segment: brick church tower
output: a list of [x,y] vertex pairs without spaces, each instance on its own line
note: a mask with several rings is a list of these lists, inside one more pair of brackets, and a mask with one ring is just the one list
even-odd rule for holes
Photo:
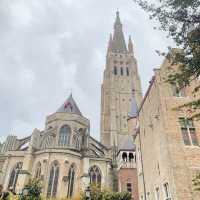
[[129,135],[127,120],[128,118],[128,114],[131,109],[131,104],[132,90],[134,89],[135,93],[135,97],[138,107],[141,102],[142,98],[140,79],[139,74],[138,76],[137,62],[134,56],[133,42],[129,36],[128,49],[126,44],[118,11],[116,14],[116,19],[114,25],[114,34],[110,36],[107,53],[106,62],[106,66],[104,72],[103,82],[101,92],[101,141],[105,146],[110,147],[115,146],[113,145],[119,146],[120,141],[126,136]]

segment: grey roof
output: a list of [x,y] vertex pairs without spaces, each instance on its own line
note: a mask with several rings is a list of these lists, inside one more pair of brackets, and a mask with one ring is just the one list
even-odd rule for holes
[[121,141],[118,148],[119,152],[121,150],[135,150],[136,148],[135,144],[133,142],[133,137],[130,135],[125,135]]
[[112,43],[112,48],[111,48],[113,52],[120,53],[126,53],[127,51],[127,49],[125,41],[123,32],[122,28],[122,24],[120,20],[119,13],[117,10],[116,15],[116,20],[114,26],[114,33]]
[[138,115],[138,108],[137,104],[134,93],[132,96],[131,103],[131,109],[129,113],[128,112],[128,117],[133,118],[133,117],[137,117]]
[[82,114],[79,109],[75,101],[72,96],[72,93],[68,98],[57,111],[57,112],[68,113],[73,113],[79,115],[83,116],[82,115]]

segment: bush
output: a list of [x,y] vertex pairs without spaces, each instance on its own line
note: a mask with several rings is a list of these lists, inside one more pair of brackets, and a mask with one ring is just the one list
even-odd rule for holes
[[[99,187],[94,185],[90,187],[91,191],[91,200],[131,200],[131,194],[127,192],[114,192],[107,190],[103,190],[101,191]],[[81,200],[86,200],[86,198],[85,194],[82,194]]]

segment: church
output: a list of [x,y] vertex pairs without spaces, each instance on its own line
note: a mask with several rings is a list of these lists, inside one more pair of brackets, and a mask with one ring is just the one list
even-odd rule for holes
[[133,141],[134,126],[137,120],[138,107],[142,100],[141,86],[137,68],[137,62],[134,56],[133,44],[130,36],[127,45],[126,44],[119,13],[117,11],[114,26],[114,34],[110,36],[106,57],[106,61],[101,92],[101,119],[100,142],[90,136],[90,121],[83,115],[71,94],[57,110],[53,114],[46,116],[45,126],[44,130],[34,129],[31,134],[24,138],[20,139],[13,135],[9,135],[0,148],[0,183],[6,189],[12,188],[18,194],[31,178],[41,179],[43,196],[60,198],[65,197],[71,198],[83,191],[91,184],[97,184],[101,189],[105,188],[117,191],[130,191],[134,200],[138,200],[138,190],[136,160],[136,147]]

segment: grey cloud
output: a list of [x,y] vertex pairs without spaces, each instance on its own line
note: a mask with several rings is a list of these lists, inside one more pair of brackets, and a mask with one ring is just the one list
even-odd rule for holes
[[0,113],[1,125],[0,134],[3,138],[10,133],[16,134],[20,137],[30,134],[35,127],[42,129],[44,127],[45,117],[53,112],[61,105],[72,89],[74,98],[75,98],[83,114],[91,120],[91,133],[94,137],[99,138],[100,111],[100,87],[102,82],[106,51],[109,34],[112,30],[115,17],[115,11],[119,8],[121,15],[121,19],[124,25],[124,30],[127,38],[128,34],[132,35],[134,42],[136,55],[138,62],[144,91],[152,74],[152,68],[156,67],[160,64],[162,59],[157,56],[154,51],[156,49],[163,49],[170,43],[165,38],[164,34],[153,30],[152,23],[148,19],[147,15],[130,1],[118,0],[103,0],[99,1],[87,0],[79,0],[75,1],[71,0],[31,0],[27,1],[19,0],[1,0],[0,5],[0,88],[1,93],[0,104]]

